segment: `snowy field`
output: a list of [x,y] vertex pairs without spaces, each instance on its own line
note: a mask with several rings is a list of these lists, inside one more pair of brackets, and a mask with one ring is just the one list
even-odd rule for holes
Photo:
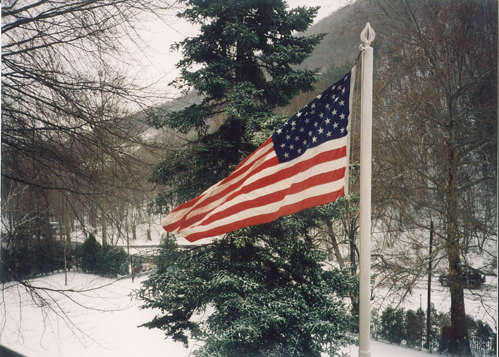
[[[481,286],[480,289],[464,289],[466,314],[471,316],[476,320],[481,320],[488,323],[493,329],[497,330],[497,316],[498,311],[497,298],[498,294],[497,287],[497,277],[492,277],[488,276],[486,283]],[[421,307],[426,313],[427,309],[427,281],[423,280],[416,284],[416,286],[400,305],[401,308],[416,310]],[[435,307],[438,312],[449,312],[451,304],[450,297],[450,291],[448,287],[442,287],[438,281],[438,277],[433,277],[431,288],[431,302]],[[396,307],[401,298],[396,294],[391,295],[383,291],[374,290],[374,299],[371,304],[371,308],[381,308],[380,311],[388,306]]]
[[[184,357],[191,356],[191,349],[185,349],[182,345],[166,339],[161,331],[137,327],[153,318],[155,312],[149,309],[143,311],[139,308],[141,303],[131,296],[132,291],[139,288],[140,284],[146,277],[138,278],[132,283],[131,279],[113,280],[92,275],[70,272],[68,276],[68,286],[64,287],[64,273],[34,280],[31,284],[48,288],[83,291],[79,293],[67,291],[65,296],[51,293],[51,304],[61,308],[50,311],[35,304],[24,288],[13,286],[4,289],[0,316],[1,328],[0,344],[27,356],[115,357],[142,356],[154,357],[159,356]],[[372,340],[371,345],[372,356],[394,357],[403,356],[407,357],[426,356],[431,354]],[[438,293],[439,299],[437,306],[446,307],[445,302],[448,298],[442,293]],[[358,356],[358,347],[352,346],[344,351],[352,356]],[[413,295],[417,296],[417,304],[414,308],[419,307],[419,294],[416,290]]]

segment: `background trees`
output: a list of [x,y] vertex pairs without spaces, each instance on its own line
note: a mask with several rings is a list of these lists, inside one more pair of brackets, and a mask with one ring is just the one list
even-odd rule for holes
[[138,154],[153,149],[144,142],[142,134],[147,128],[140,116],[132,115],[146,99],[140,88],[127,78],[126,71],[133,59],[124,57],[136,37],[134,27],[149,14],[166,10],[170,5],[151,2],[90,1],[83,0],[66,2],[46,1],[35,2],[7,1],[2,3],[2,221],[6,234],[1,237],[6,248],[12,245],[25,245],[31,239],[52,241],[57,238],[69,241],[74,222],[78,220],[84,229],[89,230],[106,221],[116,225],[111,216],[111,209],[118,199],[141,207],[146,194],[150,189],[146,181],[150,163]]
[[[493,247],[497,241],[495,228],[496,206],[495,178],[496,174],[496,98],[497,6],[492,1],[480,2],[458,2],[434,1],[422,3],[407,1],[379,1],[384,26],[380,28],[384,45],[380,49],[378,76],[377,151],[375,163],[378,167],[376,185],[383,188],[383,202],[378,200],[379,208],[383,207],[384,223],[389,223],[398,241],[401,231],[430,232],[430,223],[434,221],[438,253],[447,259],[450,276],[451,306],[451,319],[454,339],[450,350],[465,354],[470,354],[466,327],[462,272],[470,263],[470,257],[481,252],[480,243],[486,240],[489,247]],[[486,270],[497,262],[486,258],[479,268]]]
[[[160,15],[170,7],[169,3],[145,1],[112,1],[76,0],[72,1],[2,1],[2,208],[2,258],[0,269],[5,280],[15,280],[2,287],[7,287],[18,282],[29,291],[35,302],[62,317],[70,328],[75,328],[57,306],[50,305],[50,291],[42,295],[28,280],[32,275],[50,272],[68,266],[72,240],[71,233],[77,224],[81,231],[95,231],[100,224],[117,227],[118,223],[111,209],[119,201],[138,207],[144,207],[144,200],[150,191],[147,181],[154,147],[145,144],[143,133],[147,128],[142,117],[135,114],[147,101],[146,94],[126,75],[134,59],[128,56],[139,42],[135,27],[148,16]],[[36,268],[19,275],[17,266],[29,257],[39,257]]]

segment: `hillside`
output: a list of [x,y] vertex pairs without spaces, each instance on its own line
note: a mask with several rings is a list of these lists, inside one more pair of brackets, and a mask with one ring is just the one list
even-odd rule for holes
[[367,22],[370,22],[374,29],[377,30],[376,22],[373,17],[373,11],[371,1],[358,1],[346,6],[326,17],[310,28],[304,35],[312,35],[322,33],[327,33],[326,37],[316,47],[312,55],[301,64],[299,68],[322,68],[324,73],[336,67],[342,67],[346,65],[353,65],[358,56],[360,42],[360,34]]

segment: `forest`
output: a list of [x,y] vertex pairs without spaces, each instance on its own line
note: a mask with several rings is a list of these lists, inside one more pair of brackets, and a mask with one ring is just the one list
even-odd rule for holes
[[[317,7],[288,8],[284,1],[124,1],[75,0],[67,2],[2,1],[2,207],[0,280],[4,289],[18,283],[40,301],[31,279],[54,272],[75,270],[114,277],[143,270],[138,256],[134,263],[129,249],[138,241],[154,241],[152,230],[161,217],[224,178],[295,113],[358,63],[360,33],[368,21],[375,30],[374,57],[371,263],[373,295],[382,290],[394,308],[375,317],[385,339],[393,338],[390,322],[400,326],[424,313],[418,310],[397,318],[398,305],[417,288],[441,276],[450,292],[450,309],[441,315],[428,309],[423,315],[444,321],[437,327],[420,327],[429,331],[414,344],[442,348],[443,328],[448,326],[447,351],[469,357],[478,348],[469,342],[479,328],[493,341],[497,332],[497,310],[490,313],[491,326],[469,319],[465,303],[465,292],[478,289],[477,299],[497,290],[497,136],[498,6],[493,0],[362,0],[352,1],[314,25]],[[188,346],[192,339],[204,341],[197,356],[304,356],[335,355],[358,330],[360,93],[357,79],[350,125],[351,131],[349,197],[293,214],[262,225],[243,228],[198,245],[185,246],[177,235],[165,234],[156,243],[155,268],[136,294],[146,308],[161,308],[161,313],[143,326],[163,330],[166,335]],[[198,33],[174,44],[171,49],[181,54],[178,77],[170,83],[170,93],[157,93],[133,80],[134,51],[140,51],[140,24],[151,18],[171,19],[176,16],[200,28]],[[207,321],[193,321],[193,316],[209,308],[213,311]],[[478,288],[465,279],[479,275]],[[375,324],[371,325],[372,336],[377,336]]]

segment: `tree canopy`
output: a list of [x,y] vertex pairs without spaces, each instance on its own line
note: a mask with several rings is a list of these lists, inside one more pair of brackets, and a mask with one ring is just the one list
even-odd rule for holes
[[152,122],[158,127],[167,126],[190,138],[179,144],[181,150],[167,154],[165,160],[153,173],[151,180],[165,188],[157,199],[157,208],[162,211],[194,197],[222,178],[228,175],[243,158],[253,151],[283,122],[283,118],[272,113],[277,106],[286,105],[298,92],[312,90],[317,70],[297,70],[292,66],[304,60],[324,35],[296,37],[294,32],[303,31],[311,24],[317,9],[302,7],[288,11],[283,1],[260,2],[256,1],[183,1],[187,8],[177,15],[201,26],[201,34],[173,45],[174,49],[182,51],[183,58],[177,65],[181,70],[181,75],[173,84],[186,90],[195,90],[202,98],[202,102],[166,115],[153,115]]

